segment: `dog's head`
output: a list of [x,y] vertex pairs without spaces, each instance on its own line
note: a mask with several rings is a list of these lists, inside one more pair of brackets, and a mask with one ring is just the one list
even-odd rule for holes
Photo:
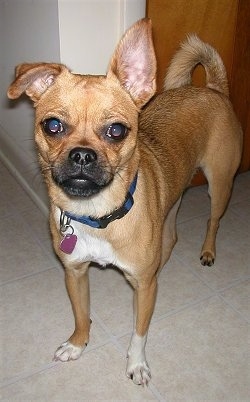
[[8,96],[12,99],[18,98],[24,91],[33,101],[36,109],[35,126],[35,137],[38,148],[40,163],[52,198],[62,204],[77,199],[92,199],[107,187],[111,187],[116,182],[115,188],[124,196],[137,170],[139,161],[137,145],[137,135],[138,117],[140,110],[149,100],[155,92],[155,86],[156,64],[151,35],[151,24],[149,20],[145,19],[138,22],[127,31],[119,43],[113,56],[106,76],[90,76],[74,74],[70,72],[66,66],[60,64],[40,63],[19,65],[16,69],[16,78],[8,90]]

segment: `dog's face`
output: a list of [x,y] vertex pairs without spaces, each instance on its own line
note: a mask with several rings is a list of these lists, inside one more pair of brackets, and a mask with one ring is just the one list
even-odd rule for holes
[[107,76],[88,76],[73,74],[63,65],[45,63],[20,65],[16,72],[16,79],[9,89],[8,94],[10,98],[17,98],[24,91],[34,102],[36,108],[35,137],[42,169],[52,198],[62,199],[87,198],[93,197],[116,180],[120,180],[122,186],[129,185],[138,167],[137,140],[138,115],[141,107],[152,97],[155,91],[155,81],[156,65],[151,36],[151,26],[149,20],[142,20],[129,30],[119,44],[111,61]]
[[120,86],[116,79],[101,77],[73,75],[65,68],[51,88],[49,88],[37,104],[36,115],[36,141],[39,151],[41,166],[52,186],[57,186],[67,195],[71,197],[90,197],[97,193],[110,184],[116,175],[120,175],[134,154],[136,147],[138,110],[128,93],[120,90]]

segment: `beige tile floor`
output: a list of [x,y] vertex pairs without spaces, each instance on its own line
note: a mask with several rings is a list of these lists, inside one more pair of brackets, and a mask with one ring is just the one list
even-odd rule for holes
[[148,338],[147,353],[152,372],[152,380],[148,388],[138,387],[125,377],[126,353],[132,327],[132,291],[122,276],[115,270],[105,270],[91,269],[92,326],[90,343],[81,359],[75,362],[63,363],[52,361],[54,351],[71,333],[73,326],[73,318],[69,301],[64,286],[63,270],[52,252],[45,218],[0,162],[0,221],[1,315],[1,387],[2,401],[193,401],[250,401],[248,348],[250,245],[250,171],[237,177],[229,208],[221,223],[217,245],[217,259],[214,268],[203,268],[199,262],[199,253],[205,230],[209,204],[205,186],[191,189],[185,194],[178,218],[179,241],[168,264],[161,273],[157,303]]

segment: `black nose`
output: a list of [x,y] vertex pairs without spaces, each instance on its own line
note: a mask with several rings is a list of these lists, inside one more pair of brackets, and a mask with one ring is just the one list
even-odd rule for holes
[[88,165],[97,160],[97,155],[95,151],[89,148],[82,148],[78,147],[71,150],[69,154],[69,159],[76,163],[76,164],[85,166]]

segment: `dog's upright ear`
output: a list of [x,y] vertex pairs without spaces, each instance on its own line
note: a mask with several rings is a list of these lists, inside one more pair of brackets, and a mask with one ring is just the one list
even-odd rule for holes
[[108,77],[113,74],[117,77],[121,85],[129,92],[137,107],[140,108],[146,104],[154,94],[156,90],[156,61],[152,38],[152,34],[151,21],[146,18],[141,20],[140,20],[127,30],[118,45],[111,60],[108,71],[107,76]]
[[8,90],[7,94],[10,99],[17,99],[24,91],[34,102],[38,101],[41,96],[54,82],[56,78],[66,67],[60,64],[44,63],[29,63],[25,64],[21,64],[17,66],[15,71],[16,77],[14,81],[10,86]]

